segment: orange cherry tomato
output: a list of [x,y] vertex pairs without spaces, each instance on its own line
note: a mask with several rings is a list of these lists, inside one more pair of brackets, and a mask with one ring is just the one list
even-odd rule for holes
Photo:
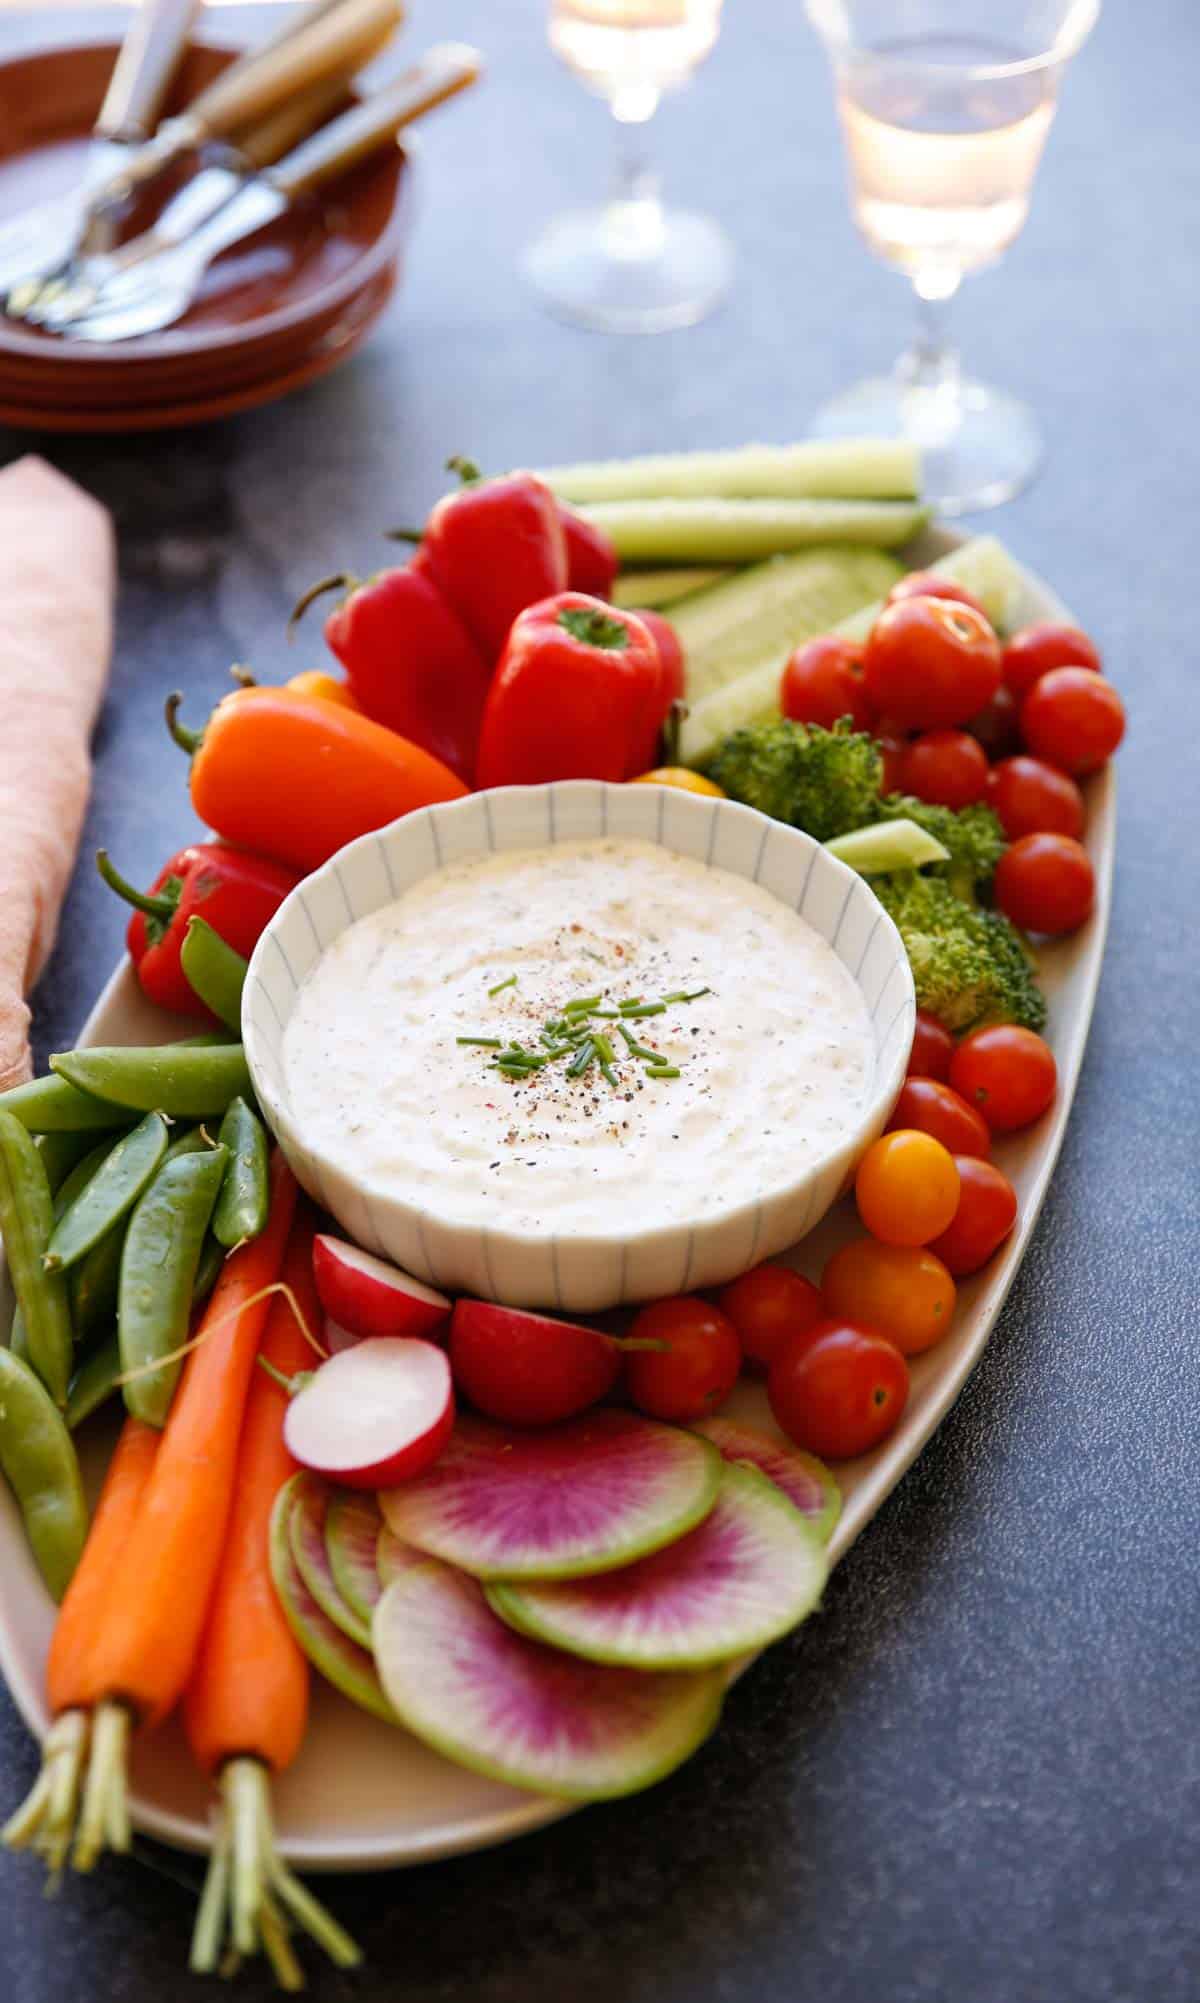
[[844,1246],[829,1259],[822,1276],[821,1288],[828,1316],[868,1327],[892,1342],[905,1356],[917,1355],[937,1343],[947,1332],[953,1316],[957,1289],[945,1262],[929,1248],[891,1245],[866,1236]]
[[723,789],[709,778],[683,767],[658,767],[639,775],[628,783],[639,784],[660,784],[684,791],[708,797],[723,798],[727,797]]
[[947,1079],[954,1045],[950,1032],[933,1016],[925,1011],[918,1009],[908,1067],[908,1074],[941,1080]]
[[719,1307],[736,1329],[746,1361],[754,1368],[764,1372],[792,1336],[809,1328],[825,1314],[821,1293],[813,1283],[789,1267],[776,1262],[765,1262],[722,1289],[718,1296]]
[[664,1346],[656,1349],[631,1350],[627,1353],[625,1379],[628,1394],[635,1407],[650,1416],[679,1423],[707,1415],[723,1402],[741,1373],[741,1349],[735,1327],[720,1309],[698,1296],[678,1296],[642,1308],[628,1333],[635,1340],[651,1340]]
[[968,605],[940,598],[912,597],[887,605],[876,621],[865,647],[863,663],[867,694],[880,713],[907,730],[932,730],[963,724],[989,701],[1001,682],[1001,644],[985,617]]
[[1069,835],[1041,831],[1020,837],[1003,854],[995,872],[994,893],[998,908],[1020,928],[1048,936],[1058,936],[1075,931],[1089,917],[1095,901],[1095,881],[1092,863],[1081,843]]
[[891,1433],[902,1415],[909,1392],[908,1365],[896,1346],[872,1331],[832,1319],[795,1338],[777,1357],[768,1376],[768,1397],[776,1422],[795,1444],[826,1459],[845,1459],[867,1452]]
[[1015,1190],[1000,1170],[991,1162],[965,1156],[956,1158],[961,1188],[959,1206],[949,1227],[928,1248],[955,1276],[962,1277],[981,1269],[1008,1235],[1016,1220],[1018,1206]]
[[905,1081],[886,1130],[915,1129],[933,1136],[953,1155],[989,1156],[991,1148],[990,1132],[982,1115],[946,1082],[933,1078],[909,1076]]
[[996,1024],[973,1031],[956,1047],[950,1070],[950,1084],[982,1114],[993,1134],[1021,1129],[1041,1116],[1054,1100],[1057,1081],[1056,1063],[1048,1044],[1034,1032],[1015,1024]]
[[959,1178],[951,1152],[929,1134],[910,1128],[885,1134],[870,1146],[859,1165],[854,1189],[861,1219],[871,1234],[889,1244],[917,1246],[927,1243],[950,1225],[959,1200]]

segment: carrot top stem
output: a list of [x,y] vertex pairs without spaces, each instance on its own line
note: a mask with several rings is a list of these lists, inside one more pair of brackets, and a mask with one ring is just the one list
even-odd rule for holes
[[300,1925],[340,1968],[356,1967],[362,1958],[356,1943],[285,1865],[276,1850],[270,1807],[270,1773],[262,1761],[247,1756],[229,1760],[220,1773],[221,1812],[214,1836],[212,1857],[193,1933],[190,1962],[193,1972],[210,1973],[227,1966],[226,1945],[238,1960],[261,1950],[267,1955],[281,1988],[293,1990],[303,1987],[303,1973],[288,1941],[288,1922]]
[[127,1800],[127,1760],[132,1721],[128,1706],[113,1700],[103,1700],[93,1713],[90,1757],[72,1860],[76,1870],[91,1871],[105,1847],[118,1852],[128,1852],[131,1836]]
[[89,1715],[83,1708],[64,1711],[53,1723],[43,1744],[43,1761],[39,1777],[27,1799],[3,1827],[3,1841],[11,1848],[33,1847],[44,1860],[54,1878],[64,1869],[74,1825],[89,1740]]

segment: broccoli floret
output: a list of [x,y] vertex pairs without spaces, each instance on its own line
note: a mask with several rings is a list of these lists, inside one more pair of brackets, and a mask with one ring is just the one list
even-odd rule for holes
[[994,872],[1007,843],[1000,821],[989,807],[978,803],[956,811],[901,794],[890,794],[878,803],[875,820],[910,819],[941,843],[948,851],[949,859],[944,863],[930,865],[931,873],[945,878],[959,896],[969,901],[990,889]]
[[877,818],[883,764],[878,747],[870,736],[854,731],[848,719],[839,720],[832,730],[778,719],[739,729],[723,742],[707,770],[730,798],[755,807],[771,817],[801,829],[823,842]]
[[913,871],[872,879],[872,887],[900,931],[912,968],[918,1003],[956,1033],[992,1021],[1011,1021],[1037,1031],[1045,1025],[1046,1005],[1036,980],[1033,964],[1020,934],[1001,913],[964,903],[945,880]]

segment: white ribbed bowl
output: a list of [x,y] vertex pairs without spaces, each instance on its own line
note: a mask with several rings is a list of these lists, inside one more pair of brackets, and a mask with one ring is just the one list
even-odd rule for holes
[[[519,1306],[590,1312],[721,1283],[802,1240],[835,1200],[867,1145],[881,1132],[902,1082],[913,1031],[915,1003],[910,967],[898,934],[865,882],[807,837],[743,806],[667,788],[574,781],[485,792],[415,813],[348,845],[292,892],[262,935],[249,966],[243,1001],[243,1032],[249,1065],[261,1107],[302,1185],[357,1242],[437,1287]],[[312,1143],[288,1100],[282,1060],[283,1035],[299,989],[324,951],[346,930],[443,866],[483,854],[605,836],[643,840],[757,883],[806,920],[833,948],[863,993],[876,1036],[875,1072],[857,1123],[844,1140],[805,1172],[694,1226],[674,1225],[617,1235],[539,1234],[464,1225],[425,1205],[399,1199],[338,1167]]]

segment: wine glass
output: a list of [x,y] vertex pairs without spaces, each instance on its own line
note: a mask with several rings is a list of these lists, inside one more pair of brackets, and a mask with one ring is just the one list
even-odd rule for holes
[[550,0],[549,38],[552,49],[589,89],[607,100],[623,139],[615,185],[607,203],[556,218],[527,251],[524,270],[547,304],[564,317],[598,329],[622,332],[654,332],[696,323],[726,290],[732,270],[732,252],[723,231],[707,217],[663,206],[658,179],[641,138],[665,91],[683,84],[713,49],[718,35],[722,0]]
[[1067,64],[1083,43],[1099,15],[1100,0],[915,0],[806,0],[807,11],[831,58],[849,169],[853,217],[872,252],[911,279],[918,305],[917,335],[890,375],[863,381],[821,408],[813,424],[817,435],[871,434],[909,437],[922,449],[927,497],[948,514],[995,505],[1023,488],[1040,462],[1042,444],[1034,415],[1018,399],[965,376],[946,332],[946,308],[966,274],[996,261],[1020,233]]

